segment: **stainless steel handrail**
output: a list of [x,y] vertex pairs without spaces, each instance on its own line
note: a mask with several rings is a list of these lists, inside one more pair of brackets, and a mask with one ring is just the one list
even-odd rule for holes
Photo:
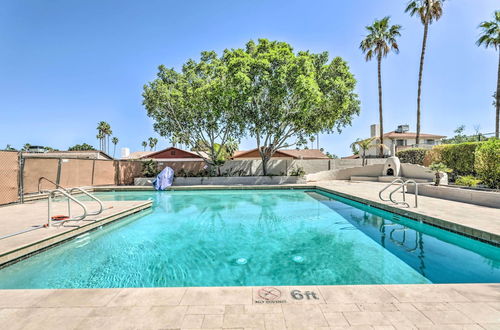
[[[68,215],[69,219],[61,220],[60,224],[62,225],[64,222],[71,221],[79,221],[84,220],[88,213],[86,206],[68,193],[66,190],[60,189],[56,189],[49,192],[48,201],[48,226],[52,226],[52,199],[56,192],[61,194],[68,198]],[[83,214],[74,218],[71,217],[71,201],[72,201],[79,205],[83,210]]]
[[67,189],[56,183],[49,179],[45,177],[40,177],[38,181],[38,193],[40,193],[42,192],[40,188],[40,187],[42,180],[44,180],[54,185],[57,189],[61,189],[67,192]]
[[[408,180],[407,180],[400,186],[391,192],[389,196],[390,201],[394,203],[395,204],[402,204],[408,206],[406,207],[410,207],[410,206],[405,200],[405,188],[406,188],[408,184],[414,184],[415,188],[415,206],[413,207],[417,208],[418,206],[418,185],[415,180],[410,179]],[[403,202],[399,202],[395,201],[392,197],[393,194],[401,188],[403,189]]]
[[97,215],[101,214],[104,208],[102,201],[100,200],[96,197],[85,190],[79,187],[75,187],[75,188],[70,189],[68,193],[70,194],[75,190],[79,191],[86,195],[95,201],[99,204],[99,210],[94,212],[87,213],[87,215]]
[[391,183],[386,186],[381,190],[379,192],[379,198],[383,201],[390,201],[390,199],[385,199],[382,197],[382,193],[397,182],[400,183],[400,186],[404,184],[404,181],[402,179],[398,178],[394,180]]

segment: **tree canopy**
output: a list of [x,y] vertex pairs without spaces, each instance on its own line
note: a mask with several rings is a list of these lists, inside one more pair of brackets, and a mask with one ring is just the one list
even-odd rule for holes
[[93,146],[86,143],[81,143],[83,144],[78,144],[73,146],[67,149],[70,151],[81,151],[92,150],[96,150]]
[[[230,143],[234,145],[245,133],[255,138],[261,155],[265,174],[267,162],[278,148],[305,144],[308,138],[320,132],[334,132],[351,123],[352,116],[359,114],[359,100],[354,91],[356,82],[346,63],[339,56],[330,61],[327,52],[316,54],[306,51],[294,52],[292,46],[284,42],[261,39],[257,42],[249,41],[244,49],[225,50],[221,57],[212,51],[202,53],[199,61],[188,60],[179,71],[161,66],[155,80],[144,86],[144,102],[148,115],[154,119],[154,129],[161,135],[178,141],[187,145],[204,157],[209,165],[221,166],[221,155],[230,151]],[[202,145],[208,156],[200,152]]]
[[161,65],[156,79],[144,86],[144,102],[148,115],[155,120],[154,128],[160,135],[177,141],[193,148],[201,144],[207,146],[206,154],[195,150],[210,166],[218,166],[219,155],[225,150],[224,146],[232,139],[237,140],[241,137],[244,131],[244,121],[240,111],[243,101],[243,96],[237,85],[233,83],[234,79],[228,74],[227,63],[225,57],[219,57],[214,51],[202,52],[200,61],[188,60],[179,72]]
[[310,137],[321,132],[332,132],[350,124],[352,116],[359,113],[359,100],[354,92],[356,81],[345,61],[338,57],[330,61],[327,52],[316,54],[306,51],[294,52],[292,46],[284,42],[261,39],[256,43],[252,41],[248,42],[245,49],[225,50],[225,56],[228,62],[228,70],[235,79],[245,99],[242,115],[245,121],[245,126],[249,134],[256,139],[257,146],[263,161],[263,169],[265,175],[267,162],[278,149],[296,144],[304,145]]

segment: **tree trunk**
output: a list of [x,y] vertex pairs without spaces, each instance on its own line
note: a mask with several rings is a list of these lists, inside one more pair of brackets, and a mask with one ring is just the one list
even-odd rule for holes
[[417,148],[420,141],[420,137],[421,105],[421,90],[422,80],[424,61],[428,31],[428,23],[427,21],[424,25],[424,33],[423,37],[421,55],[420,59],[419,76],[418,81],[417,104],[417,113],[416,134],[416,142]]
[[496,101],[496,114],[495,133],[495,137],[499,139],[499,135],[500,115],[500,53],[499,51],[499,56],[498,73],[497,82]]
[[382,91],[381,70],[381,62],[382,58],[380,54],[378,56],[378,84],[379,104],[379,114],[380,128],[379,132],[380,136],[380,149],[379,153],[381,158],[385,157],[384,156],[383,142],[383,121],[382,100]]
[[263,175],[266,176],[267,174],[267,167],[269,159],[266,154],[262,154],[262,165]]

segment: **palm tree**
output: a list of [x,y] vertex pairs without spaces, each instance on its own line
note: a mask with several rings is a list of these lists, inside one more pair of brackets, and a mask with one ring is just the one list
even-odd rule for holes
[[105,122],[106,121],[101,121],[100,123],[99,121],[97,128],[98,132],[97,137],[99,139],[100,143],[100,150],[109,154],[109,138],[112,133],[112,131],[109,123]]
[[[368,62],[374,57],[376,57],[378,66],[378,83],[379,105],[380,137],[380,143],[383,144],[383,121],[382,98],[381,66],[382,58],[387,56],[391,50],[398,54],[399,48],[396,39],[400,35],[401,25],[394,25],[390,26],[389,23],[390,17],[387,16],[380,20],[376,20],[372,25],[366,27],[366,29],[369,33],[360,44],[360,48],[364,54],[366,54],[365,58]],[[384,149],[381,145],[380,150],[380,157],[384,157]]]
[[366,158],[366,150],[368,150],[372,144],[372,142],[375,138],[376,137],[365,139],[364,140],[358,139],[350,145],[353,150],[357,147],[359,147],[362,151],[362,155],[361,153],[362,159],[362,166],[365,166],[366,164],[365,160]]
[[429,25],[435,21],[439,20],[442,15],[443,11],[442,7],[445,0],[413,0],[409,2],[405,11],[410,14],[410,16],[418,15],[424,27],[422,46],[421,52],[418,83],[417,102],[417,112],[416,145],[418,146],[420,138],[420,128],[421,106],[421,90],[424,60],[426,49],[426,45]]
[[[479,46],[483,45],[487,48],[493,46],[497,52],[500,48],[500,10],[496,10],[494,14],[494,18],[492,21],[488,21],[482,22],[478,27],[482,29],[482,33],[477,41],[477,45]],[[496,118],[495,127],[495,137],[499,139],[500,112],[500,51],[499,54],[498,72],[497,81],[497,89],[495,95]]]
[[117,137],[113,137],[112,140],[111,140],[114,145],[113,158],[115,158],[116,146],[118,144],[119,140]]
[[27,143],[23,145],[22,150],[23,151],[28,151],[30,149],[31,145],[28,143]]
[[147,145],[148,147],[148,143],[145,141],[144,141],[140,144],[144,147],[143,148],[145,152]]
[[156,150],[156,147],[155,149],[157,142],[158,144],[158,139],[156,138],[151,137],[147,140],[149,140],[149,146],[151,151]]

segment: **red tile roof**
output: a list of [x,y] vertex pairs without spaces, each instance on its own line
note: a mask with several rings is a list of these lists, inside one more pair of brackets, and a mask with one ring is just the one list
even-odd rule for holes
[[[280,157],[287,156],[291,157],[295,159],[329,159],[321,150],[317,149],[306,149],[302,150],[290,149],[278,149],[273,157]],[[236,151],[233,156],[233,159],[239,158],[249,154],[255,153],[258,149],[256,148],[250,150],[244,151]]]
[[[384,135],[385,138],[396,139],[407,139],[416,138],[416,133],[412,132],[398,133],[394,131],[386,133]],[[446,136],[431,134],[420,133],[420,138],[425,139],[438,139],[445,138]]]

